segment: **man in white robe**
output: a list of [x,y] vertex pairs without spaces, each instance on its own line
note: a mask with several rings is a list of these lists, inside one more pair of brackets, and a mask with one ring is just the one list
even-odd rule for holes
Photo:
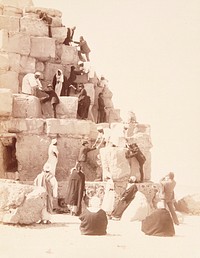
[[33,73],[29,73],[24,76],[22,82],[22,93],[24,94],[36,96],[36,94],[37,88],[41,90],[42,90],[42,85],[39,79],[41,75],[41,73],[40,72],[37,72]]

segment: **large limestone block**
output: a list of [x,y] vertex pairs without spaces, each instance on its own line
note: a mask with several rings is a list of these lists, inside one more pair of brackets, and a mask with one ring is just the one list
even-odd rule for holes
[[7,124],[8,131],[14,133],[32,134],[40,134],[44,133],[44,128],[45,122],[43,119],[31,118],[22,119],[18,118],[14,118],[9,121],[10,122],[8,126]]
[[28,35],[24,33],[17,33],[9,36],[8,45],[8,52],[19,53],[17,54],[25,55],[29,55],[30,53],[31,44],[29,35]]
[[105,147],[100,149],[100,153],[102,166],[103,172],[103,178],[107,177],[105,176],[107,175],[111,175],[114,181],[122,181],[124,177],[125,178],[128,178],[130,175],[130,167],[128,161],[125,157],[125,150],[124,148],[116,147]]
[[0,75],[0,88],[7,88],[12,90],[12,93],[18,93],[19,82],[18,77],[18,73],[13,71],[8,71],[5,73]]
[[64,64],[73,64],[78,62],[78,57],[76,48],[72,46],[62,45],[61,63]]
[[7,6],[9,5],[5,6],[4,5],[3,11],[3,15],[11,16],[20,17],[21,17],[23,12],[22,9],[12,6]]
[[61,102],[57,105],[56,110],[58,118],[64,119],[65,118],[76,118],[77,114],[78,102],[78,98],[76,97],[67,97],[61,96],[60,98],[59,96],[60,101]]
[[25,7],[33,6],[33,1],[31,0],[1,0],[1,3],[4,5],[12,6],[23,9]]
[[29,34],[31,36],[46,37],[44,36],[48,37],[48,28],[47,24],[43,21],[39,19],[26,17],[22,17],[20,20],[20,30],[21,32]]
[[47,134],[61,134],[70,136],[75,137],[81,137],[88,136],[90,133],[90,121],[86,121],[74,119],[46,119],[46,130]]
[[4,223],[17,224],[31,224],[36,222],[41,219],[42,209],[44,208],[46,199],[46,193],[44,188],[35,186],[27,185],[20,184],[10,180],[0,180],[0,194],[1,198],[0,207],[0,221]]
[[27,56],[21,56],[20,63],[20,72],[23,73],[27,74],[28,73],[33,73],[35,72],[35,68],[36,62],[35,58],[34,58]]
[[53,17],[60,17],[62,16],[62,12],[58,10],[50,8],[47,8],[39,7],[30,6],[25,8],[25,13],[34,13],[38,14],[41,10],[41,12],[45,12],[49,15]]
[[13,103],[12,93],[10,89],[2,88],[0,88],[0,116],[10,116],[12,113],[12,101]]
[[88,74],[84,74],[82,75],[77,75],[77,77],[75,81],[77,83],[84,83],[84,84],[88,83]]
[[36,97],[23,94],[14,94],[13,97],[13,109],[12,116],[15,118],[41,118],[42,116],[41,111],[41,107],[40,100]]
[[9,58],[8,54],[4,53],[0,53],[0,74],[4,73],[9,70]]
[[31,49],[30,56],[38,59],[43,61],[47,60],[51,58],[55,58],[55,39],[46,37],[31,37]]
[[15,72],[19,73],[20,69],[20,61],[21,57],[20,54],[12,53],[8,53],[9,59],[9,66],[11,71],[15,71]]
[[0,50],[2,51],[6,51],[7,50],[8,42],[8,31],[3,29],[1,29],[0,32]]
[[66,37],[67,32],[66,31],[66,27],[53,27],[53,24],[52,26],[52,37],[55,38],[58,43],[63,43],[63,42]]
[[179,200],[176,205],[176,209],[181,212],[183,212],[189,214],[196,215],[200,215],[200,193],[198,193],[194,194],[188,195]]
[[20,18],[18,17],[11,16],[1,15],[0,18],[0,29],[5,29],[10,32],[19,32],[19,22]]

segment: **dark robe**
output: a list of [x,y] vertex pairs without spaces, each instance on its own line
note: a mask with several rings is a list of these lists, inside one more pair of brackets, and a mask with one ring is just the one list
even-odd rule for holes
[[77,216],[81,214],[82,207],[81,202],[82,204],[83,194],[85,190],[85,175],[81,172],[76,172],[78,171],[74,169],[72,173],[70,174],[67,191],[67,195],[66,202],[68,205],[72,205],[77,206],[77,212],[76,214]]
[[134,198],[136,193],[138,190],[136,185],[134,184],[129,187],[129,188],[124,191],[117,205],[113,211],[111,215],[112,216],[116,218],[121,218],[122,215],[125,210],[129,205]]
[[175,235],[175,231],[172,219],[169,212],[164,208],[162,209],[158,209],[156,210],[148,216],[142,222],[142,229],[141,229],[146,235],[159,236],[173,236]]
[[53,89],[51,90],[44,90],[44,92],[50,96],[46,97],[45,97],[41,99],[41,102],[44,103],[48,101],[51,101],[52,106],[54,104],[58,104],[60,102],[58,97],[55,91]]
[[100,210],[96,212],[92,212],[87,209],[85,209],[81,215],[80,214],[79,218],[81,221],[80,228],[81,234],[86,235],[105,235],[106,233],[108,221],[107,218],[106,213],[104,210],[100,209]]
[[72,65],[69,77],[66,81],[65,88],[66,86],[66,93],[68,97],[70,94],[70,87],[68,86],[73,85],[76,89],[77,87],[77,83],[75,81],[77,77],[77,75],[81,75],[82,73],[83,72],[79,70],[75,70],[75,67],[73,66]]
[[[64,75],[64,80],[62,84],[62,88],[61,91],[60,96],[69,96],[67,95],[69,91],[67,84],[67,79]],[[56,81],[56,73],[53,78],[52,85],[54,91],[55,91]]]
[[88,117],[89,108],[91,101],[89,96],[87,96],[87,93],[85,89],[82,89],[80,93],[79,92],[78,101],[78,108],[77,112],[81,120],[82,119],[87,119]]
[[97,123],[102,123],[106,122],[106,117],[105,106],[104,101],[102,97],[99,97],[98,100],[98,119]]

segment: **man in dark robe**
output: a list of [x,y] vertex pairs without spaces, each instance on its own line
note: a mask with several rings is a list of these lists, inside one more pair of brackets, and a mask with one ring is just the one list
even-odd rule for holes
[[143,220],[142,222],[142,226],[141,230],[147,235],[158,236],[173,236],[175,235],[175,231],[172,219],[168,210],[165,208],[164,203],[161,202],[158,206],[161,206]]
[[91,198],[90,203],[90,207],[86,208],[79,217],[80,221],[81,219],[80,230],[82,235],[106,235],[106,233],[108,221],[106,214],[106,213],[104,210],[100,209],[100,200],[99,198],[94,196],[94,197]]
[[105,123],[106,121],[106,117],[105,104],[103,98],[103,93],[99,93],[98,98],[98,116],[97,123]]
[[79,151],[78,158],[79,159],[77,159],[82,169],[85,170],[85,165],[87,161],[88,157],[87,156],[88,152],[92,151],[96,149],[96,147],[94,147],[90,148],[89,146],[89,142],[85,140],[82,143],[82,145]]
[[136,193],[138,190],[138,189],[135,183],[136,181],[136,177],[132,176],[131,176],[128,181],[129,184],[128,184],[127,188],[123,193],[120,200],[119,201],[117,205],[113,211],[111,215],[113,220],[118,219],[120,219],[122,215],[125,210],[129,205],[134,198]]
[[53,109],[54,118],[55,118],[57,117],[56,112],[56,107],[58,103],[59,105],[59,101],[60,102],[58,97],[54,90],[53,89],[51,84],[48,85],[46,90],[41,90],[47,94],[49,95],[46,97],[44,97],[40,99],[41,103],[46,103],[44,102],[50,101]]
[[81,169],[81,167],[79,163],[78,162],[74,168],[72,168],[69,178],[68,186],[67,191],[67,195],[66,202],[70,211],[71,215],[75,216],[79,216],[81,214],[82,208],[82,202],[83,196],[85,192],[85,176]]
[[83,84],[80,84],[79,87],[78,104],[78,108],[77,113],[79,118],[82,119],[86,119],[88,118],[88,114],[91,101],[89,96],[88,96]]

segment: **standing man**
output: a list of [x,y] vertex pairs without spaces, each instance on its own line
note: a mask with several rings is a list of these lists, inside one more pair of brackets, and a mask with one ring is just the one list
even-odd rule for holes
[[36,96],[37,90],[38,89],[42,90],[42,85],[39,79],[41,75],[41,73],[40,72],[36,72],[34,73],[29,73],[24,76],[22,82],[22,93],[24,94]]
[[75,32],[76,27],[75,26],[71,28],[67,28],[67,36],[64,41],[63,44],[68,45],[68,46],[72,44],[70,43],[73,42],[74,30]]
[[55,177],[56,168],[58,160],[58,155],[59,151],[58,153],[57,143],[57,139],[55,138],[53,139],[52,139],[48,149],[48,159],[46,163],[50,164],[51,168],[51,172]]
[[77,162],[74,168],[72,168],[69,178],[68,186],[67,191],[67,195],[66,202],[70,211],[70,214],[73,216],[78,216],[81,214],[82,208],[82,202],[83,196],[85,193],[85,177],[84,173],[83,173],[79,162]]
[[163,191],[164,198],[165,202],[169,209],[169,210],[174,222],[174,224],[179,225],[179,223],[174,207],[174,189],[176,185],[176,181],[174,179],[174,174],[175,173],[171,172],[170,173],[161,179],[160,181]]
[[[80,49],[78,52],[79,59],[84,62],[87,61],[89,62],[90,61],[89,54],[91,51],[86,41],[83,37],[84,36],[80,36],[80,42],[73,41],[75,42],[73,43],[79,44],[77,45],[81,48]],[[85,58],[81,55],[83,54],[84,54],[86,58],[86,61]]]
[[105,123],[106,121],[106,113],[105,109],[106,109],[103,97],[103,93],[99,93],[98,98],[98,116],[97,123]]
[[96,147],[89,148],[89,142],[86,140],[84,140],[80,149],[78,157],[78,161],[80,165],[84,172],[86,161],[87,163],[87,156],[88,152],[92,151],[96,149]]
[[43,168],[43,171],[36,177],[34,181],[34,185],[37,186],[45,188],[47,194],[46,198],[46,202],[45,206],[42,211],[42,220],[39,222],[42,224],[49,224],[51,223],[50,219],[53,212],[53,198],[56,198],[57,196],[58,184],[56,178],[50,173],[51,169],[51,168],[50,164],[46,163]]

